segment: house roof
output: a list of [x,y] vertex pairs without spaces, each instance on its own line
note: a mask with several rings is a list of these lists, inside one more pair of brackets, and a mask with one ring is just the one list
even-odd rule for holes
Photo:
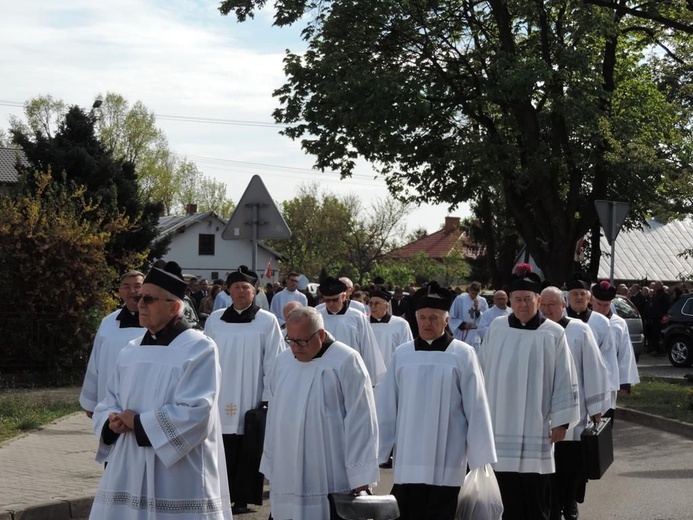
[[0,184],[14,184],[18,182],[18,173],[15,167],[18,159],[22,165],[29,165],[24,152],[20,149],[0,147]]
[[[198,223],[206,220],[211,217],[217,219],[225,228],[227,221],[217,215],[212,211],[182,215],[176,215],[160,216],[157,226],[159,233],[155,240],[159,240],[172,233],[177,232],[183,232],[186,228]],[[259,240],[257,245],[277,258],[282,260],[282,255]]]
[[466,234],[459,228],[460,218],[456,217],[446,217],[444,227],[440,230],[420,238],[419,239],[393,251],[391,255],[395,257],[404,258],[411,257],[423,252],[427,254],[430,258],[441,259],[449,255],[453,249],[457,249],[464,255],[470,257],[474,257],[478,256],[478,248],[470,242]]
[[[619,233],[615,242],[615,254],[614,279],[623,280],[659,280],[673,282],[684,276],[693,276],[693,257],[687,258],[679,256],[685,249],[693,248],[693,219],[678,220],[663,224],[651,218],[642,228]],[[601,237],[602,256],[600,260],[599,278],[610,278],[611,247],[605,237]]]

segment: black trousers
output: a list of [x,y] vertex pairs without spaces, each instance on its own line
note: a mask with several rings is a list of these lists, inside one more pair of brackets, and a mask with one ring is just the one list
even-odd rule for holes
[[262,496],[264,480],[264,476],[258,472],[257,467],[252,467],[243,448],[244,435],[224,434],[222,436],[223,440],[231,501],[237,506],[246,506],[250,503],[260,505],[262,505]]
[[424,484],[395,484],[391,492],[396,498],[400,512],[399,520],[454,520],[460,487],[450,486],[436,486]]
[[583,502],[586,483],[587,479],[584,474],[581,446],[580,441],[562,441],[554,445],[554,455],[556,467],[556,471],[551,478],[552,487],[551,500],[551,520],[560,519],[561,513],[565,510],[572,511],[577,502]]
[[502,520],[549,520],[550,516],[551,492],[551,475],[532,473],[502,472],[495,472],[500,490],[504,508]]

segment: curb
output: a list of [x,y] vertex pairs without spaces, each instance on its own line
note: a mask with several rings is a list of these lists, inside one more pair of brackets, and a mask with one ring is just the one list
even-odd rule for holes
[[648,413],[627,408],[617,408],[615,410],[615,417],[627,421],[637,423],[641,425],[657,429],[688,438],[693,440],[693,424],[686,423],[679,421]]
[[89,515],[93,501],[93,497],[84,497],[82,498],[58,501],[29,506],[25,509],[0,512],[0,520],[73,520],[87,518]]

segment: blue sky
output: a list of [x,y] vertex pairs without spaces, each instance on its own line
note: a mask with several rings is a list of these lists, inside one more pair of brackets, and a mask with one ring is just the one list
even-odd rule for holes
[[[261,175],[272,196],[279,202],[292,198],[300,184],[316,181],[325,189],[340,195],[356,194],[362,197],[365,206],[388,195],[384,181],[376,178],[366,164],[360,166],[353,179],[340,181],[337,174],[311,171],[312,159],[301,150],[299,144],[279,135],[274,127],[228,123],[242,121],[272,123],[271,113],[278,104],[271,94],[284,80],[282,61],[286,48],[298,53],[306,47],[300,36],[300,27],[273,28],[271,5],[243,24],[236,23],[234,16],[221,17],[216,0],[172,0],[168,1],[118,0],[24,1],[0,0],[0,128],[8,129],[10,115],[22,116],[22,107],[16,105],[38,95],[51,95],[68,103],[89,107],[97,95],[113,92],[123,95],[129,102],[141,101],[161,118],[156,121],[168,137],[171,150],[193,160],[204,174],[226,183],[229,197],[237,202],[254,173]],[[448,208],[441,206],[423,206],[406,217],[409,230],[421,227],[434,231],[441,228]],[[198,123],[172,120],[163,116],[223,119],[225,124]],[[466,216],[469,210],[460,207],[453,215]]]

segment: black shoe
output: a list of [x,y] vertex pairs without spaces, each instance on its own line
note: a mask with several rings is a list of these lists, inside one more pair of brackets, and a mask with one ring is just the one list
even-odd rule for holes
[[571,507],[565,507],[563,511],[563,516],[565,520],[578,520],[579,516],[578,508],[576,503]]
[[232,507],[232,514],[236,515],[237,514],[245,514],[253,512],[251,509],[246,506],[241,505],[237,506],[235,505],[233,506]]

